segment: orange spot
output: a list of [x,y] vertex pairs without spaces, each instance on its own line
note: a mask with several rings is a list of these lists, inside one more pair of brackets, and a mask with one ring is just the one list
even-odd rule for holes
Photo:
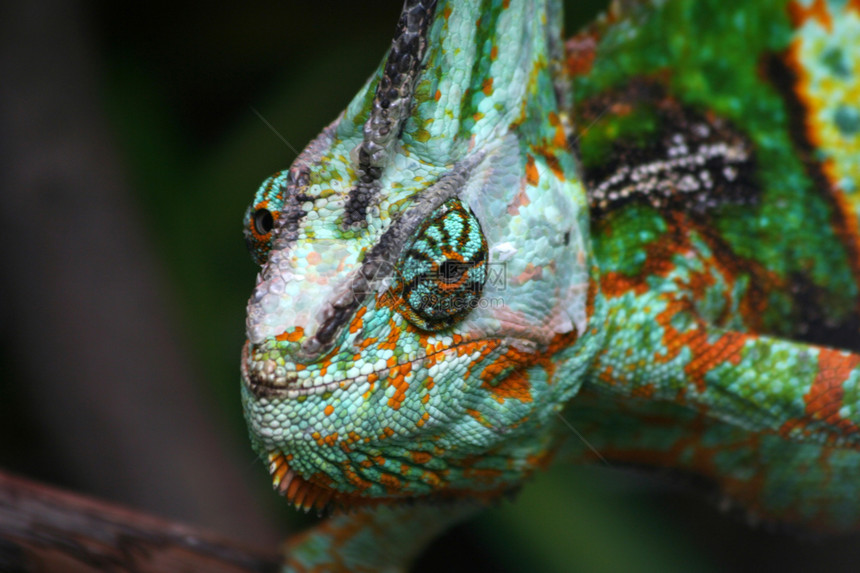
[[441,360],[444,355],[440,353],[432,353],[427,355],[425,359],[425,367],[429,368],[433,366],[438,362],[445,360]]
[[312,251],[306,256],[306,260],[312,265],[316,265],[320,263],[322,259],[321,255],[317,251]]
[[860,363],[860,356],[822,347],[819,351],[818,362],[818,373],[809,391],[804,397],[806,404],[806,415],[812,420],[820,420],[832,426],[841,433],[853,433],[860,430],[854,423],[841,417],[839,411],[843,405],[844,393],[843,385]]
[[493,91],[493,85],[494,79],[491,77],[484,79],[482,83],[482,89],[483,93],[487,96],[491,95]]
[[480,358],[476,362],[487,355],[491,351],[498,347],[501,342],[497,340],[479,340],[456,346],[455,349],[457,356],[463,356],[472,354],[478,350],[482,353]]
[[360,477],[352,468],[347,465],[343,465],[343,473],[347,480],[352,485],[361,491],[364,491],[373,485],[373,483]]
[[507,206],[507,210],[508,214],[513,215],[519,214],[519,208],[526,206],[530,204],[530,200],[526,191],[525,188],[521,188],[517,193],[510,204]]
[[435,473],[426,471],[422,473],[421,480],[429,485],[434,488],[439,488],[443,483],[442,479]]
[[470,352],[463,354],[473,354],[476,350],[479,351],[479,356],[475,359],[472,360],[470,365],[467,369],[465,377],[467,379],[472,375],[471,372],[472,367],[476,366],[483,362],[491,352],[492,353],[499,345],[498,341],[487,341],[483,345],[480,340],[478,343],[471,343],[457,349],[459,354],[460,348],[471,348]]
[[531,454],[526,457],[527,462],[531,467],[536,468],[544,469],[548,467],[551,460],[552,460],[554,451],[545,451],[538,454]]
[[493,427],[484,417],[481,412],[473,409],[466,409],[465,412],[476,420],[484,426],[487,427]]
[[[542,155],[555,176],[561,181],[565,181],[565,177],[559,161],[552,151],[542,148],[537,151]],[[564,145],[560,146],[564,148]]]
[[392,370],[392,376],[389,377],[389,385],[395,387],[396,391],[389,399],[388,406],[395,410],[398,410],[405,398],[409,385],[406,379],[412,368],[411,362],[407,362]]
[[495,483],[502,474],[501,470],[486,468],[465,468],[463,472],[464,477],[469,478],[479,483],[488,484]]
[[437,89],[434,95],[434,99],[435,101],[439,101],[441,97],[441,93],[440,90]]
[[508,399],[513,399],[523,402],[532,402],[532,397],[530,391],[530,385],[527,374],[521,369],[532,361],[530,355],[512,348],[486,367],[480,372],[480,377],[483,382],[481,388],[491,393],[496,401],[502,404]]
[[490,52],[490,57],[491,61],[495,61],[497,59],[498,53],[498,47],[495,45],[493,45]]
[[512,285],[520,285],[535,279],[540,280],[543,274],[543,266],[535,266],[533,263],[529,262],[521,273],[511,278]]
[[806,21],[811,19],[817,22],[829,32],[832,32],[832,18],[828,10],[827,3],[823,0],[816,0],[808,8],[796,1],[791,2],[788,7],[789,14],[792,24],[795,28],[802,26]]
[[386,487],[390,491],[387,493],[393,493],[398,490],[402,489],[402,483],[400,479],[393,475],[384,473],[378,477],[380,483]]
[[362,328],[363,324],[362,318],[366,311],[366,307],[361,307],[355,314],[350,324],[349,329],[350,333],[355,333]]
[[526,171],[526,179],[529,184],[533,186],[537,185],[539,181],[539,175],[538,171],[536,167],[534,158],[531,154],[527,154]]
[[389,335],[385,342],[380,345],[380,349],[386,349],[393,350],[395,349],[400,336],[400,332],[393,320],[389,320]]
[[390,398],[388,402],[388,406],[394,410],[399,410],[400,407],[406,396],[400,391],[396,391]]
[[649,399],[653,398],[656,392],[656,386],[652,383],[648,383],[641,386],[635,387],[631,394],[632,398],[633,397]]
[[444,10],[443,15],[444,19],[447,21],[452,11],[451,5],[447,5]]
[[281,341],[297,342],[301,340],[303,336],[303,327],[297,326],[291,331],[287,331],[280,334],[276,336],[276,340]]
[[581,76],[586,75],[591,71],[596,55],[597,40],[594,36],[583,33],[571,38],[565,43],[566,59],[565,63],[568,73],[572,76]]
[[425,464],[430,461],[432,457],[430,453],[419,451],[410,452],[410,456],[416,464]]
[[327,416],[330,416],[334,411],[334,407],[331,405],[327,405],[324,410],[324,414]]
[[555,134],[553,140],[553,144],[557,147],[562,148],[566,148],[567,142],[565,135],[564,130],[561,125],[557,125],[555,130]]
[[[649,290],[649,286],[642,280],[640,276],[629,276],[611,270],[600,277],[601,289],[607,297],[614,298],[622,296],[631,291],[638,295],[642,295]],[[642,276],[648,276],[643,271]]]
[[654,362],[663,363],[674,360],[685,347],[691,352],[691,358],[684,368],[687,379],[694,383],[699,392],[706,391],[705,375],[719,364],[727,362],[735,365],[739,364],[742,357],[741,351],[748,340],[755,339],[755,336],[734,332],[727,332],[715,340],[711,340],[705,327],[681,331],[677,330],[671,321],[675,316],[688,310],[689,302],[685,301],[671,301],[665,310],[657,316],[656,321],[664,330],[663,343],[667,352],[653,356]]

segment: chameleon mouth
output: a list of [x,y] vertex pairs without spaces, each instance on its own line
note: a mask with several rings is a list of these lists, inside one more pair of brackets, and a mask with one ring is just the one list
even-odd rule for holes
[[320,394],[343,387],[349,380],[341,380],[320,384],[318,380],[311,377],[300,379],[296,372],[287,371],[271,360],[262,360],[254,359],[251,353],[250,342],[246,341],[242,351],[241,370],[242,379],[254,395],[258,398],[295,398],[305,395]]
[[408,364],[415,364],[434,357],[460,351],[460,349],[469,349],[473,351],[491,352],[499,348],[504,343],[497,339],[463,341],[443,349],[420,354],[408,360],[375,368],[368,372],[351,375],[349,371],[335,371],[335,375],[341,376],[331,381],[322,381],[319,376],[300,377],[296,371],[288,371],[269,359],[262,360],[253,358],[250,341],[246,341],[242,349],[241,372],[242,380],[256,398],[271,399],[293,399],[305,396],[319,395],[344,389],[352,385],[366,385],[385,377],[393,370]]

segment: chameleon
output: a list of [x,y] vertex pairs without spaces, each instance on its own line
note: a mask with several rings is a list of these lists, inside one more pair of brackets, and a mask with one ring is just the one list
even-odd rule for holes
[[286,571],[404,570],[434,536],[511,491],[552,462],[611,463],[678,470],[711,483],[732,503],[757,519],[839,534],[860,529],[860,104],[860,4],[855,0],[617,0],[589,27],[564,40],[562,6],[555,0],[405,0],[389,53],[344,111],[301,152],[289,168],[263,181],[244,217],[245,240],[260,269],[248,306],[240,392],[253,448],[267,465],[275,490],[298,509],[331,515],[289,543]]

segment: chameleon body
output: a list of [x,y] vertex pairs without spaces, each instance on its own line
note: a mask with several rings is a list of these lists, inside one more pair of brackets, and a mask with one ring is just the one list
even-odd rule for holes
[[[564,44],[559,4],[550,1],[424,2],[408,0],[388,56],[345,111],[302,152],[289,169],[264,181],[245,217],[246,239],[261,269],[249,306],[242,370],[242,397],[254,449],[267,461],[275,488],[297,507],[337,513],[291,545],[290,570],[370,570],[403,567],[436,532],[472,513],[556,458],[589,463],[599,454],[613,461],[682,470],[705,478],[754,516],[832,531],[856,530],[860,524],[860,353],[860,264],[858,230],[860,158],[860,5],[855,1],[713,1],[623,2]],[[570,423],[589,439],[592,449],[568,429]]]

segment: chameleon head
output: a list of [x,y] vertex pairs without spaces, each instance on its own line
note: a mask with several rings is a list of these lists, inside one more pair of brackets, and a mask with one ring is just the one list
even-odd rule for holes
[[553,415],[576,389],[576,370],[584,364],[589,280],[586,200],[572,156],[566,151],[565,93],[559,87],[560,30],[552,27],[552,7],[513,1],[487,17],[474,2],[426,3],[408,1],[386,61],[340,117],[308,145],[289,170],[264,181],[245,217],[246,237],[261,270],[248,306],[247,337],[242,359],[243,401],[253,445],[269,462],[276,488],[299,508],[357,504],[396,498],[497,493],[513,486],[551,454]]

